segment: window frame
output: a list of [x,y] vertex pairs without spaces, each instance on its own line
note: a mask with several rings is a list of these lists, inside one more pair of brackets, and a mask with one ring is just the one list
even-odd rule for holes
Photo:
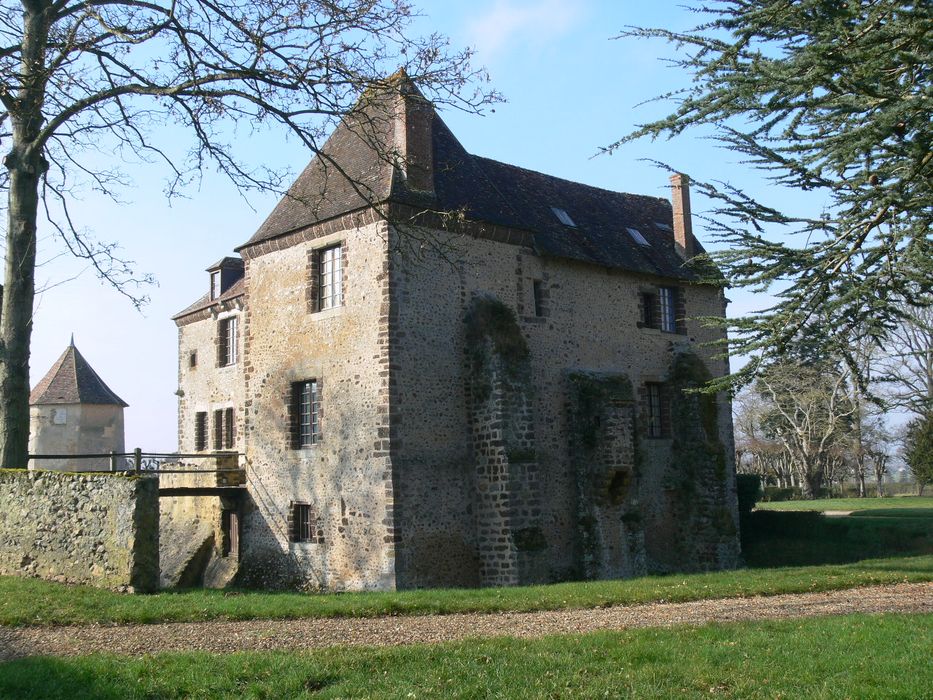
[[210,299],[214,300],[218,298],[222,295],[222,276],[220,270],[215,270],[210,272]]
[[663,385],[658,382],[645,382],[645,401],[646,429],[647,437],[651,439],[661,439],[667,437],[666,427],[664,421],[664,413],[663,406],[664,394]]
[[224,409],[215,409],[213,412],[213,451],[219,451],[223,449],[224,416]]
[[291,442],[294,450],[311,449],[322,442],[321,415],[321,383],[316,377],[291,383],[292,420],[291,425]]
[[676,314],[677,310],[678,296],[676,287],[666,286],[658,286],[658,295],[659,317],[657,326],[662,332],[673,333],[678,333]]
[[207,450],[208,444],[208,416],[206,411],[196,411],[195,416],[194,446],[195,452],[203,452]]
[[541,279],[532,279],[532,289],[534,312],[535,317],[540,318],[545,316],[544,287],[544,281]]
[[344,262],[343,246],[340,242],[336,244],[316,250],[318,267],[317,272],[317,311],[323,311],[341,307],[344,303],[343,286]]
[[218,366],[223,367],[235,365],[238,361],[238,316],[234,315],[223,318],[218,321]]
[[233,407],[228,407],[223,410],[223,449],[232,451],[235,447],[235,416]]

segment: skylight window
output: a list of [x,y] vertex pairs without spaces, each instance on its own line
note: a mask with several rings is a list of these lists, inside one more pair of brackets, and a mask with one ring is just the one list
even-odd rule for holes
[[668,232],[672,232],[674,230],[670,226],[663,222],[655,221],[654,224],[658,229]]
[[552,211],[561,223],[567,226],[576,227],[575,223],[566,211],[560,208],[555,207],[551,207]]
[[645,238],[638,229],[629,227],[626,229],[634,241],[641,246],[650,247],[650,243]]

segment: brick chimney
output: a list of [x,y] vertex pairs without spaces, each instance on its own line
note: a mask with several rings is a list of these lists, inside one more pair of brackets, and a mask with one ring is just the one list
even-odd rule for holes
[[408,77],[404,75],[399,82],[400,98],[396,117],[395,132],[395,141],[400,161],[399,168],[408,187],[412,190],[434,194],[433,151],[432,129],[434,114],[434,107],[427,99],[423,97]]
[[674,243],[677,253],[687,261],[696,255],[696,248],[692,230],[692,222],[689,187],[689,177],[681,173],[676,173],[670,176],[673,217]]

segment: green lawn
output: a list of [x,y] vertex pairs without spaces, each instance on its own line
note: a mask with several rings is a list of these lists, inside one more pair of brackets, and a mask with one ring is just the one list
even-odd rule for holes
[[[851,562],[877,557],[910,556],[933,554],[933,498],[904,497],[885,499],[836,499],[769,503],[759,504],[759,509],[743,517],[742,529],[743,553],[750,567],[799,566]],[[849,515],[823,515],[823,510],[852,511]]]
[[88,587],[63,585],[32,579],[0,576],[0,623],[10,625],[39,625],[97,623],[144,623],[222,619],[274,619],[316,617],[368,617],[377,615],[550,610],[569,608],[589,608],[659,601],[686,601],[707,598],[732,597],[841,589],[874,584],[933,580],[933,555],[873,560],[844,565],[744,570],[685,575],[658,576],[627,580],[582,582],[512,588],[426,590],[391,593],[313,594],[197,590],[149,595],[120,594]]
[[382,649],[342,648],[302,653],[162,654],[133,658],[99,655],[69,659],[39,658],[10,662],[0,667],[0,697],[57,700],[279,698],[595,698],[599,697],[676,698],[933,698],[933,616],[926,615],[851,616],[552,637],[533,641],[504,639]]
[[908,496],[891,498],[859,498],[804,500],[769,502],[758,502],[756,507],[763,510],[796,511],[814,510],[819,511],[835,510],[840,511],[858,511],[876,509],[929,509],[933,518],[933,496],[927,497]]

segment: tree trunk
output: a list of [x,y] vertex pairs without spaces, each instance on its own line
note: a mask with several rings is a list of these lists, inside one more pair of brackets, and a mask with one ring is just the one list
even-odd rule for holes
[[876,474],[876,485],[877,497],[882,498],[885,496],[883,484],[883,474]]
[[25,468],[27,463],[29,432],[29,362],[34,290],[34,274],[36,251],[36,223],[38,208],[39,168],[33,168],[34,172],[25,171],[21,163],[13,164],[16,159],[12,154],[6,160],[9,170],[9,198],[6,246],[5,282],[0,321],[0,468]]
[[38,211],[40,180],[47,167],[38,139],[42,129],[46,74],[45,61],[50,19],[52,9],[48,0],[30,0],[23,3],[23,34],[20,46],[19,87],[13,101],[8,94],[5,101],[9,111],[9,123],[12,128],[12,147],[3,162],[9,173],[8,212],[4,290],[0,320],[0,468],[26,468],[28,456],[29,422],[29,361],[33,306],[36,251],[36,226]]
[[816,470],[811,472],[806,473],[801,481],[802,493],[803,498],[809,500],[815,499],[819,497],[823,484],[824,479],[822,470]]

